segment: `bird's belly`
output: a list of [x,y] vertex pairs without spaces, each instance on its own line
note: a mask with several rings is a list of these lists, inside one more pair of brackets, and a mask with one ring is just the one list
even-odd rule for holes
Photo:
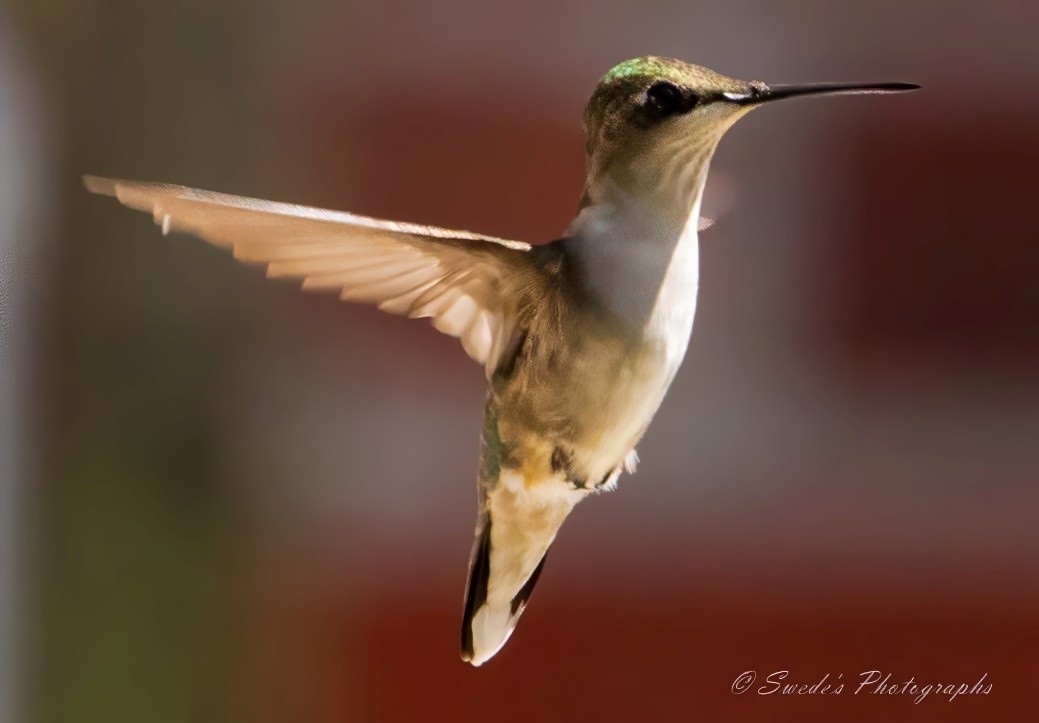
[[688,330],[679,330],[665,339],[649,339],[634,353],[618,364],[603,384],[591,385],[595,394],[587,399],[582,412],[578,438],[574,440],[576,456],[586,470],[589,479],[600,479],[612,472],[634,448],[643,435],[664,398],[685,354],[689,336]]
[[696,248],[694,244],[679,251],[660,290],[636,351],[624,365],[608,395],[610,424],[603,428],[599,446],[604,456],[626,455],[641,438],[661,403],[686,354],[695,315],[697,284]]
[[611,424],[603,429],[599,446],[604,456],[626,455],[640,439],[663,399],[686,353],[695,315],[698,280],[698,249],[694,232],[675,248],[656,293],[653,304],[641,330],[635,352],[625,364],[609,394]]
[[[573,477],[595,485],[608,477],[624,462],[644,434],[665,395],[685,355],[692,329],[699,278],[695,232],[676,247],[667,259],[661,279],[617,281],[616,287],[626,291],[608,298],[611,285],[606,283],[593,296],[612,312],[609,318],[599,318],[590,310],[567,330],[565,353],[543,353],[529,360],[510,388],[507,402],[503,405],[517,421],[517,427],[562,448],[558,459],[568,461]],[[619,303],[625,299],[652,299],[645,311],[629,316],[607,302]],[[562,338],[562,334],[545,334],[534,348],[546,350],[545,338]]]

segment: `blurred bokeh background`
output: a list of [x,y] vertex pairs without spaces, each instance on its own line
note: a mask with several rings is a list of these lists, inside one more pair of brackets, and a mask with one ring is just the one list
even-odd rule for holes
[[[0,21],[0,721],[518,721],[541,720],[1032,720],[1039,663],[1039,249],[1034,212],[1039,185],[1039,67],[1033,38],[1039,10],[1018,0],[825,2],[431,2],[6,0]],[[926,86],[914,96],[806,100],[776,105],[742,120],[721,145],[713,171],[730,193],[731,209],[704,238],[698,323],[686,362],[640,451],[644,463],[613,494],[584,502],[564,527],[522,624],[501,655],[479,671],[460,663],[455,652],[472,527],[483,377],[457,344],[427,326],[275,283],[193,238],[160,236],[149,218],[83,192],[81,172],[151,179],[546,242],[558,236],[575,211],[583,173],[581,110],[598,77],[617,61],[644,53],[678,56],[734,76],[768,81],[911,80]],[[841,674],[849,689],[839,698],[732,695],[730,685],[744,671],[788,671],[798,683]],[[987,697],[852,696],[860,672],[878,668],[899,681],[993,683]]]

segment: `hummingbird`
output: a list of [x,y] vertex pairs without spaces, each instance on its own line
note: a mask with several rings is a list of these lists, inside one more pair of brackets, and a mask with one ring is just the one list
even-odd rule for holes
[[367,302],[390,313],[429,318],[436,329],[459,339],[466,353],[483,367],[488,385],[477,476],[478,515],[463,606],[461,657],[478,667],[502,649],[526,607],[558,530],[575,506],[586,497],[614,489],[622,472],[635,472],[637,448],[685,356],[693,324],[699,277],[698,240],[701,200],[712,155],[726,131],[747,112],[781,99],[815,95],[895,93],[920,87],[904,82],[776,85],[734,79],[680,60],[650,56],[620,62],[601,78],[585,108],[586,176],[578,213],[560,239],[538,245],[477,234],[218,193],[174,185],[83,176],[88,191],[114,197],[130,208],[150,212],[163,233],[184,232],[231,250],[236,259],[265,265],[267,276],[300,278],[304,289],[333,291],[346,301]]

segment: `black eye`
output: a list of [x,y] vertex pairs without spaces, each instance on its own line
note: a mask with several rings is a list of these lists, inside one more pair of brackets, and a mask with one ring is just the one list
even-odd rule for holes
[[646,107],[655,115],[660,118],[679,112],[684,104],[682,91],[674,85],[665,81],[654,83],[646,92]]

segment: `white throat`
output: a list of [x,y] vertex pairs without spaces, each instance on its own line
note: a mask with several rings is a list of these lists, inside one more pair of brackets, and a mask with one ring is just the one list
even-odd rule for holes
[[630,331],[641,336],[682,332],[674,326],[691,328],[698,283],[698,224],[701,201],[709,158],[706,154],[698,162],[681,164],[679,179],[673,175],[675,163],[661,165],[660,180],[648,193],[635,195],[627,192],[608,179],[601,180],[591,195],[593,202],[582,210],[569,229],[565,245],[574,262],[586,290],[628,327]]

